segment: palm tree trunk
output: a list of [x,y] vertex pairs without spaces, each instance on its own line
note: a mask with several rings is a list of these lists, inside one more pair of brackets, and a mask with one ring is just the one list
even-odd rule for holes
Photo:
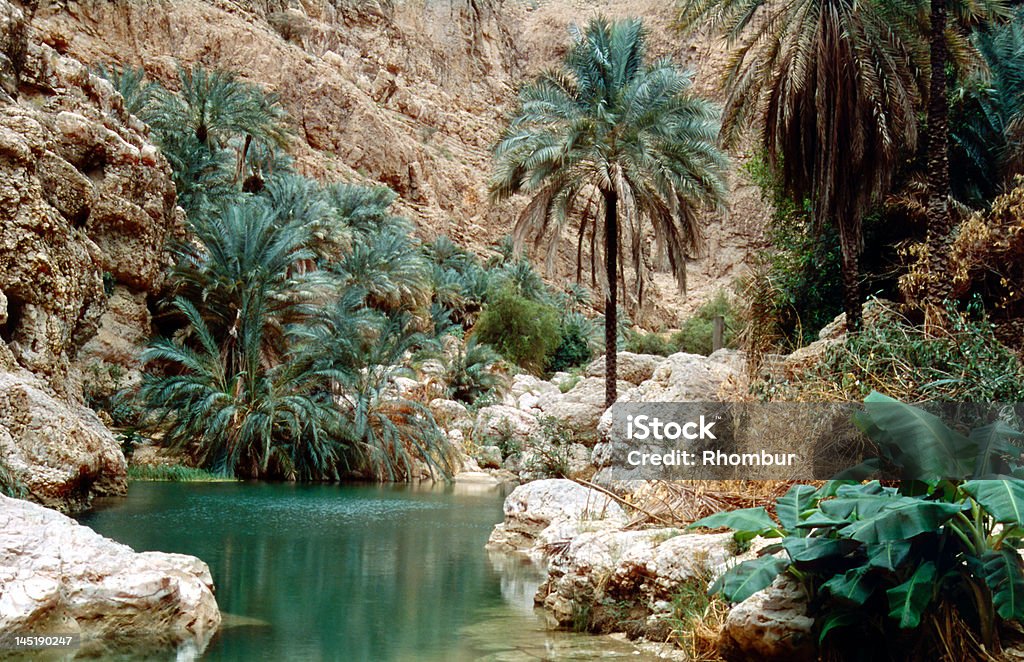
[[856,243],[844,237],[845,233],[840,231],[841,267],[843,284],[844,304],[844,311],[846,315],[846,330],[852,332],[858,331],[862,325],[862,309],[860,295],[859,249]]
[[605,307],[606,381],[606,408],[612,406],[617,398],[617,282],[618,229],[617,224],[617,193],[613,191],[604,191],[605,213],[605,250],[607,283],[608,287]]
[[952,223],[948,205],[949,187],[947,80],[946,67],[948,56],[945,38],[947,11],[946,0],[931,0],[930,19],[930,86],[927,118],[928,130],[928,176],[929,194],[927,208],[928,229],[927,234],[929,280],[926,303],[938,308],[950,293],[950,282],[944,273],[946,266]]

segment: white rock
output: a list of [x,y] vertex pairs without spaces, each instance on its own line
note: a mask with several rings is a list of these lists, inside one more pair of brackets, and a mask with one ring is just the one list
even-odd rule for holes
[[803,662],[817,659],[814,643],[813,628],[813,619],[806,614],[807,600],[802,588],[793,580],[785,576],[779,576],[773,585],[759,592],[731,609],[719,637],[718,650],[724,659],[737,662],[754,659],[769,662]]
[[222,620],[213,593],[212,579],[205,563],[191,556],[155,552],[135,553],[131,548],[110,540],[67,517],[45,507],[0,496],[0,634],[53,634],[55,625],[61,628],[58,632],[81,632],[84,652],[98,655],[107,652],[107,642],[128,643],[138,654],[168,649],[203,651]]
[[538,542],[538,535],[551,525],[576,527],[585,522],[601,527],[608,526],[623,526],[628,519],[620,505],[606,495],[566,479],[545,479],[518,486],[506,499],[504,505],[504,521],[495,527],[488,542],[488,548],[525,552],[533,551]]
[[498,439],[507,434],[520,441],[524,442],[539,429],[539,425],[536,417],[520,410],[516,406],[492,405],[478,410],[473,432],[476,443],[487,443],[492,440]]

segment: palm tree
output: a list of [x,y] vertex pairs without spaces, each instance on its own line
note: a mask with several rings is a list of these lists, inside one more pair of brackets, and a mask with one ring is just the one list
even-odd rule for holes
[[950,9],[954,10],[962,25],[982,19],[1006,16],[1004,0],[930,0],[930,12],[928,42],[930,53],[929,93],[927,111],[928,150],[927,155],[928,175],[927,230],[928,280],[926,313],[930,322],[941,324],[945,314],[942,302],[949,297],[952,281],[945,274],[953,221],[948,202],[950,194],[949,157],[950,136],[948,119],[949,103],[947,95],[948,82],[949,40],[947,20]]
[[[600,16],[591,21],[585,32],[574,31],[574,41],[560,69],[549,71],[521,90],[519,108],[495,150],[496,170],[490,186],[494,200],[503,200],[522,192],[532,196],[513,230],[518,247],[531,235],[537,245],[548,241],[547,264],[553,263],[563,231],[577,222],[577,279],[581,273],[583,246],[588,230],[593,240],[603,229],[605,308],[606,406],[616,401],[617,302],[620,274],[623,270],[623,224],[629,232],[629,251],[636,274],[636,294],[640,305],[648,278],[645,233],[652,231],[662,255],[667,258],[681,290],[685,288],[686,259],[702,247],[698,208],[719,203],[724,195],[723,173],[726,159],[715,146],[718,130],[716,109],[710,104],[689,94],[690,78],[667,59],[647,63],[645,31],[639,19],[612,22]],[[591,248],[592,273],[596,271],[596,249]]]
[[923,84],[918,72],[925,57],[919,40],[912,38],[919,22],[915,0],[779,0],[767,3],[760,0],[682,0],[679,21],[684,31],[707,25],[727,35],[734,48],[724,79],[728,94],[722,127],[728,142],[733,143],[751,126],[788,193],[798,200],[811,200],[816,227],[835,224],[841,241],[845,309],[849,329],[857,329],[861,319],[859,257],[863,246],[862,220],[868,208],[886,193],[903,149],[913,149],[917,139],[916,110]]
[[[227,148],[235,137],[242,141],[237,151],[235,180],[241,180],[246,173],[251,146],[256,143],[264,147],[283,148],[287,146],[291,137],[286,114],[277,96],[266,92],[258,86],[241,81],[233,72],[215,69],[210,71],[198,64],[189,69],[178,67],[178,93],[161,88],[156,91],[154,101],[144,110],[143,119],[155,129],[161,143],[176,135],[179,140],[183,133],[191,133],[197,142],[212,150]],[[247,182],[247,188],[257,191],[260,187]]]
[[120,67],[100,63],[94,67],[95,73],[110,82],[123,99],[125,109],[132,115],[141,116],[151,103],[158,88],[157,84],[146,80],[146,74],[144,68],[126,67]]

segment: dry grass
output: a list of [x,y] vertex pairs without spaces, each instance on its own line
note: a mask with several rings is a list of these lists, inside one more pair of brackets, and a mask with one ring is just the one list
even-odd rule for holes
[[656,525],[663,526],[668,523],[674,526],[684,526],[708,515],[725,510],[764,506],[769,512],[773,512],[775,499],[785,494],[796,481],[710,480],[693,480],[689,481],[650,481],[629,497],[628,501],[639,509],[628,526],[634,528]]

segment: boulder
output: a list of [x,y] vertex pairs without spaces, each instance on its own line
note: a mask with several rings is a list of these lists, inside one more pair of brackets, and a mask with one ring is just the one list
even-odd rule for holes
[[[630,352],[618,352],[616,356],[617,363],[616,370],[616,378],[636,386],[651,378],[655,369],[666,359],[662,355],[638,354]],[[605,375],[605,363],[606,357],[602,355],[590,363],[585,370],[585,376],[590,377],[597,377],[603,379]]]
[[781,576],[769,587],[759,592],[731,609],[719,637],[718,649],[721,656],[731,662],[739,662],[754,659],[770,662],[808,662],[817,659],[812,629],[814,620],[807,615],[807,598],[799,584],[788,576]]
[[516,407],[504,405],[492,405],[478,410],[475,426],[473,430],[474,439],[482,445],[508,436],[524,444],[540,428],[536,417],[520,410]]
[[582,521],[595,528],[623,526],[628,518],[619,504],[605,494],[566,479],[544,479],[518,486],[506,499],[504,505],[504,521],[494,528],[487,544],[488,549],[531,553],[543,555],[543,550],[538,545],[541,533],[550,528],[554,527],[546,541],[555,540],[554,530],[577,531]]
[[438,422],[445,423],[468,418],[469,414],[467,407],[462,403],[455,400],[437,398],[432,400],[428,404],[428,408]]
[[5,466],[17,488],[23,488],[26,496],[47,506],[68,512],[87,508],[95,495],[123,494],[126,490],[126,463],[118,442],[90,409],[55,397],[40,381],[24,371],[0,373],[0,466]]
[[530,374],[518,374],[513,377],[512,382],[509,388],[509,393],[518,400],[525,394],[531,394],[538,397],[547,393],[555,393],[559,392],[558,387],[550,382],[542,380]]
[[730,362],[695,354],[677,353],[666,358],[656,369],[650,379],[639,385],[629,396],[628,402],[641,402],[717,401],[721,399],[719,393],[726,380],[738,380],[742,373]]
[[82,644],[81,654],[91,657],[129,653],[141,657],[177,652],[188,659],[201,654],[222,620],[214,596],[211,575],[205,563],[191,556],[153,552],[137,553],[130,548],[103,537],[71,519],[45,507],[0,495],[0,636],[66,633],[81,634]]
[[[605,409],[605,383],[603,378],[589,377],[579,381],[572,389],[564,393],[557,392],[544,395],[538,405],[543,415],[553,417],[586,440],[595,441],[597,437],[597,425]],[[619,380],[618,385],[618,392],[621,399],[633,386],[631,383]]]
[[550,557],[548,581],[538,590],[538,598],[559,624],[570,625],[576,616],[577,603],[581,600],[597,604],[606,597],[625,598],[654,612],[656,603],[669,598],[682,582],[693,580],[703,581],[712,566],[732,557],[730,548],[731,534],[686,534],[678,529],[584,531],[562,545],[562,551]]
[[474,455],[480,467],[485,469],[489,468],[496,469],[501,468],[502,464],[502,455],[501,450],[498,446],[486,445],[478,448]]

